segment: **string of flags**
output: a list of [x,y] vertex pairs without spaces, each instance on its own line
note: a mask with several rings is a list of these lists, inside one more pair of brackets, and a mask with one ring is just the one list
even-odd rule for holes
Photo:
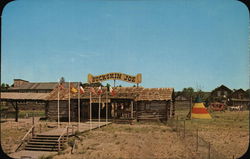
[[[80,114],[80,94],[84,94],[85,92],[85,91],[83,87],[79,82],[77,89],[74,85],[74,83],[70,83],[69,81],[68,93],[69,91],[69,109],[68,107],[69,113],[68,117],[69,119],[69,125],[70,123],[70,96],[71,92],[73,94],[78,93],[78,122],[80,122],[81,115]],[[100,126],[100,109],[104,109],[105,107],[106,106],[106,123],[108,120],[108,107],[105,105],[108,105],[108,103],[105,104],[103,101],[101,104],[101,96],[103,93],[103,91],[102,86],[99,86],[97,91],[97,93],[93,87],[89,87],[90,97],[90,113],[92,108],[91,103],[91,94],[98,95],[99,95],[99,128]],[[60,90],[61,90],[65,88],[63,84],[63,82],[58,82],[58,127],[60,127],[60,108],[59,104],[60,98]],[[106,90],[106,103],[107,101],[107,97],[108,93],[113,96],[117,95],[116,94],[115,90],[108,84],[107,83]],[[91,120],[92,117],[90,115],[90,127],[92,127]],[[101,105],[102,103],[102,107]]]
[[[70,86],[70,92],[74,94],[79,92],[80,94],[84,94],[85,92],[85,91],[82,85],[80,85],[78,89],[71,83]],[[102,86],[99,86],[97,91],[94,91],[96,90],[92,87],[89,87],[89,91],[93,94],[95,95],[99,95],[103,94],[103,91]],[[110,95],[115,96],[116,94],[115,90],[109,85],[108,87],[107,85],[107,93],[108,91]],[[64,83],[59,83],[58,86],[59,90],[65,89],[64,85],[62,84]]]

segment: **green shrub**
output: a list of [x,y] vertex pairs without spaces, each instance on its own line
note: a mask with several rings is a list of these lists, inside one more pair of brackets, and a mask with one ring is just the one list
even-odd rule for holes
[[80,136],[81,134],[81,132],[77,130],[75,133],[76,136]]
[[73,147],[73,146],[75,142],[75,138],[69,138],[68,143],[69,146]]
[[51,155],[45,156],[47,155],[43,155],[38,158],[39,159],[53,159],[53,156],[55,155]]

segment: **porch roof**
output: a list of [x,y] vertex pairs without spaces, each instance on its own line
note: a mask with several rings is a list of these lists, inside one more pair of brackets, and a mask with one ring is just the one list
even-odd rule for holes
[[[106,98],[106,95],[108,99],[132,99],[136,101],[144,101],[163,100],[172,100],[172,96],[174,89],[172,88],[153,88],[133,87],[114,87],[113,89],[115,93],[114,95],[110,95],[112,94],[108,92],[106,87],[102,87],[102,91],[101,98]],[[58,90],[59,92],[59,99],[62,100],[68,100],[69,98],[69,89],[67,88],[61,89],[55,88],[48,96],[46,99],[49,100],[58,100]],[[83,94],[80,94],[80,98],[83,99],[89,99],[90,97],[90,88],[86,87]],[[70,93],[70,98],[73,99],[77,99],[78,97],[78,93]],[[97,98],[100,97],[96,94],[91,93],[92,98]],[[95,92],[99,91],[97,87],[94,88]]]
[[1,92],[1,100],[17,100],[15,101],[22,100],[46,100],[46,99],[49,94],[50,93],[27,93],[11,92]]

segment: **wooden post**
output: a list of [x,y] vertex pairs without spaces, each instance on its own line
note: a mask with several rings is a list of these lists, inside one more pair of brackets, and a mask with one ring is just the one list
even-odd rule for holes
[[172,102],[172,116],[175,116],[175,100],[170,101]]
[[196,140],[196,151],[198,151],[198,143],[199,145],[198,140],[198,129],[197,127]]
[[131,119],[133,119],[133,100],[131,100]]
[[138,123],[138,101],[135,102],[136,114],[136,120]]
[[68,131],[69,127],[67,127],[67,139],[68,141],[69,131],[69,129]]
[[108,88],[107,86],[106,95],[106,126],[108,122]]
[[39,124],[39,129],[41,134],[41,124]]
[[59,106],[60,98],[59,100],[60,96],[60,83],[59,85],[60,80],[59,79],[58,86],[58,99],[57,103],[58,101],[57,105],[58,103],[57,107],[57,111],[58,119],[57,118],[58,122],[57,121],[58,124],[58,129],[60,126],[60,113]]
[[209,146],[211,146],[209,141],[208,150],[208,159],[210,159],[210,151],[211,147]]
[[34,109],[33,107],[32,120],[32,126],[33,124],[32,132],[32,136],[34,136],[34,124],[35,126],[34,119]]
[[168,101],[170,102],[169,111],[169,116],[171,119],[172,115],[172,101]]
[[98,114],[98,126],[100,129],[100,118],[101,104],[101,95],[99,95],[99,101]]
[[190,96],[190,112],[189,110],[190,113],[188,117],[190,119],[191,119],[192,109],[192,96]]
[[168,105],[166,100],[166,120],[168,120]]
[[178,117],[177,115],[176,124],[176,128],[177,134],[178,136]]
[[58,142],[58,153],[60,150],[60,139]]
[[185,138],[185,119],[184,121],[184,140]]
[[78,130],[79,132],[80,120],[80,85],[78,81]]
[[68,125],[70,125],[70,120],[71,122],[70,115],[71,115],[70,112],[71,107],[70,106],[70,80],[69,83],[69,95],[68,108]]
[[91,94],[91,90],[90,92],[90,132],[92,129],[92,100],[91,97],[92,99]]
[[18,118],[19,110],[18,105],[16,100],[15,105],[16,110],[15,108],[16,112],[15,121],[18,122]]

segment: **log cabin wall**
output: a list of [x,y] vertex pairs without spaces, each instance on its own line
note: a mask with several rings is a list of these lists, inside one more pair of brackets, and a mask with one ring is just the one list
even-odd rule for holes
[[[172,102],[174,89],[172,88],[159,88],[127,87],[116,87],[114,89],[116,93],[115,95],[108,94],[102,94],[101,99],[102,105],[106,104],[108,101],[109,113],[109,118],[124,118],[131,119],[143,117],[148,118],[148,117],[162,120],[166,120],[174,115],[174,106]],[[52,119],[57,119],[57,103],[58,89],[54,89],[50,94],[48,98],[49,103],[47,116]],[[80,96],[81,102],[81,119],[85,119],[88,120],[90,116],[89,107],[89,93],[89,89],[86,89],[86,92]],[[68,89],[60,90],[60,98],[64,104],[62,107],[62,102],[60,102],[60,116],[67,119],[68,115]],[[72,94],[71,99],[71,121],[77,121],[78,117],[78,101],[77,94]],[[97,95],[92,95],[92,118],[95,116],[96,119],[98,112],[98,104],[99,100]],[[106,114],[104,114],[106,105],[102,107],[101,114],[101,118],[104,118]],[[93,89],[97,91],[97,87]]]
[[[56,120],[57,122],[58,116],[58,101],[49,101],[47,107],[46,113],[46,117],[51,120]],[[68,121],[68,103],[69,105],[68,101],[61,101],[59,102],[60,106],[60,121]],[[72,99],[70,104],[72,106],[70,107],[71,112],[70,110],[71,121],[77,121],[77,101],[73,100]]]
[[[137,116],[137,120],[168,120],[168,119],[170,116],[171,110],[170,112],[170,107],[172,102],[170,100],[168,101],[139,101],[136,103],[137,107],[137,113],[136,111]],[[172,110],[174,110],[173,107]]]

